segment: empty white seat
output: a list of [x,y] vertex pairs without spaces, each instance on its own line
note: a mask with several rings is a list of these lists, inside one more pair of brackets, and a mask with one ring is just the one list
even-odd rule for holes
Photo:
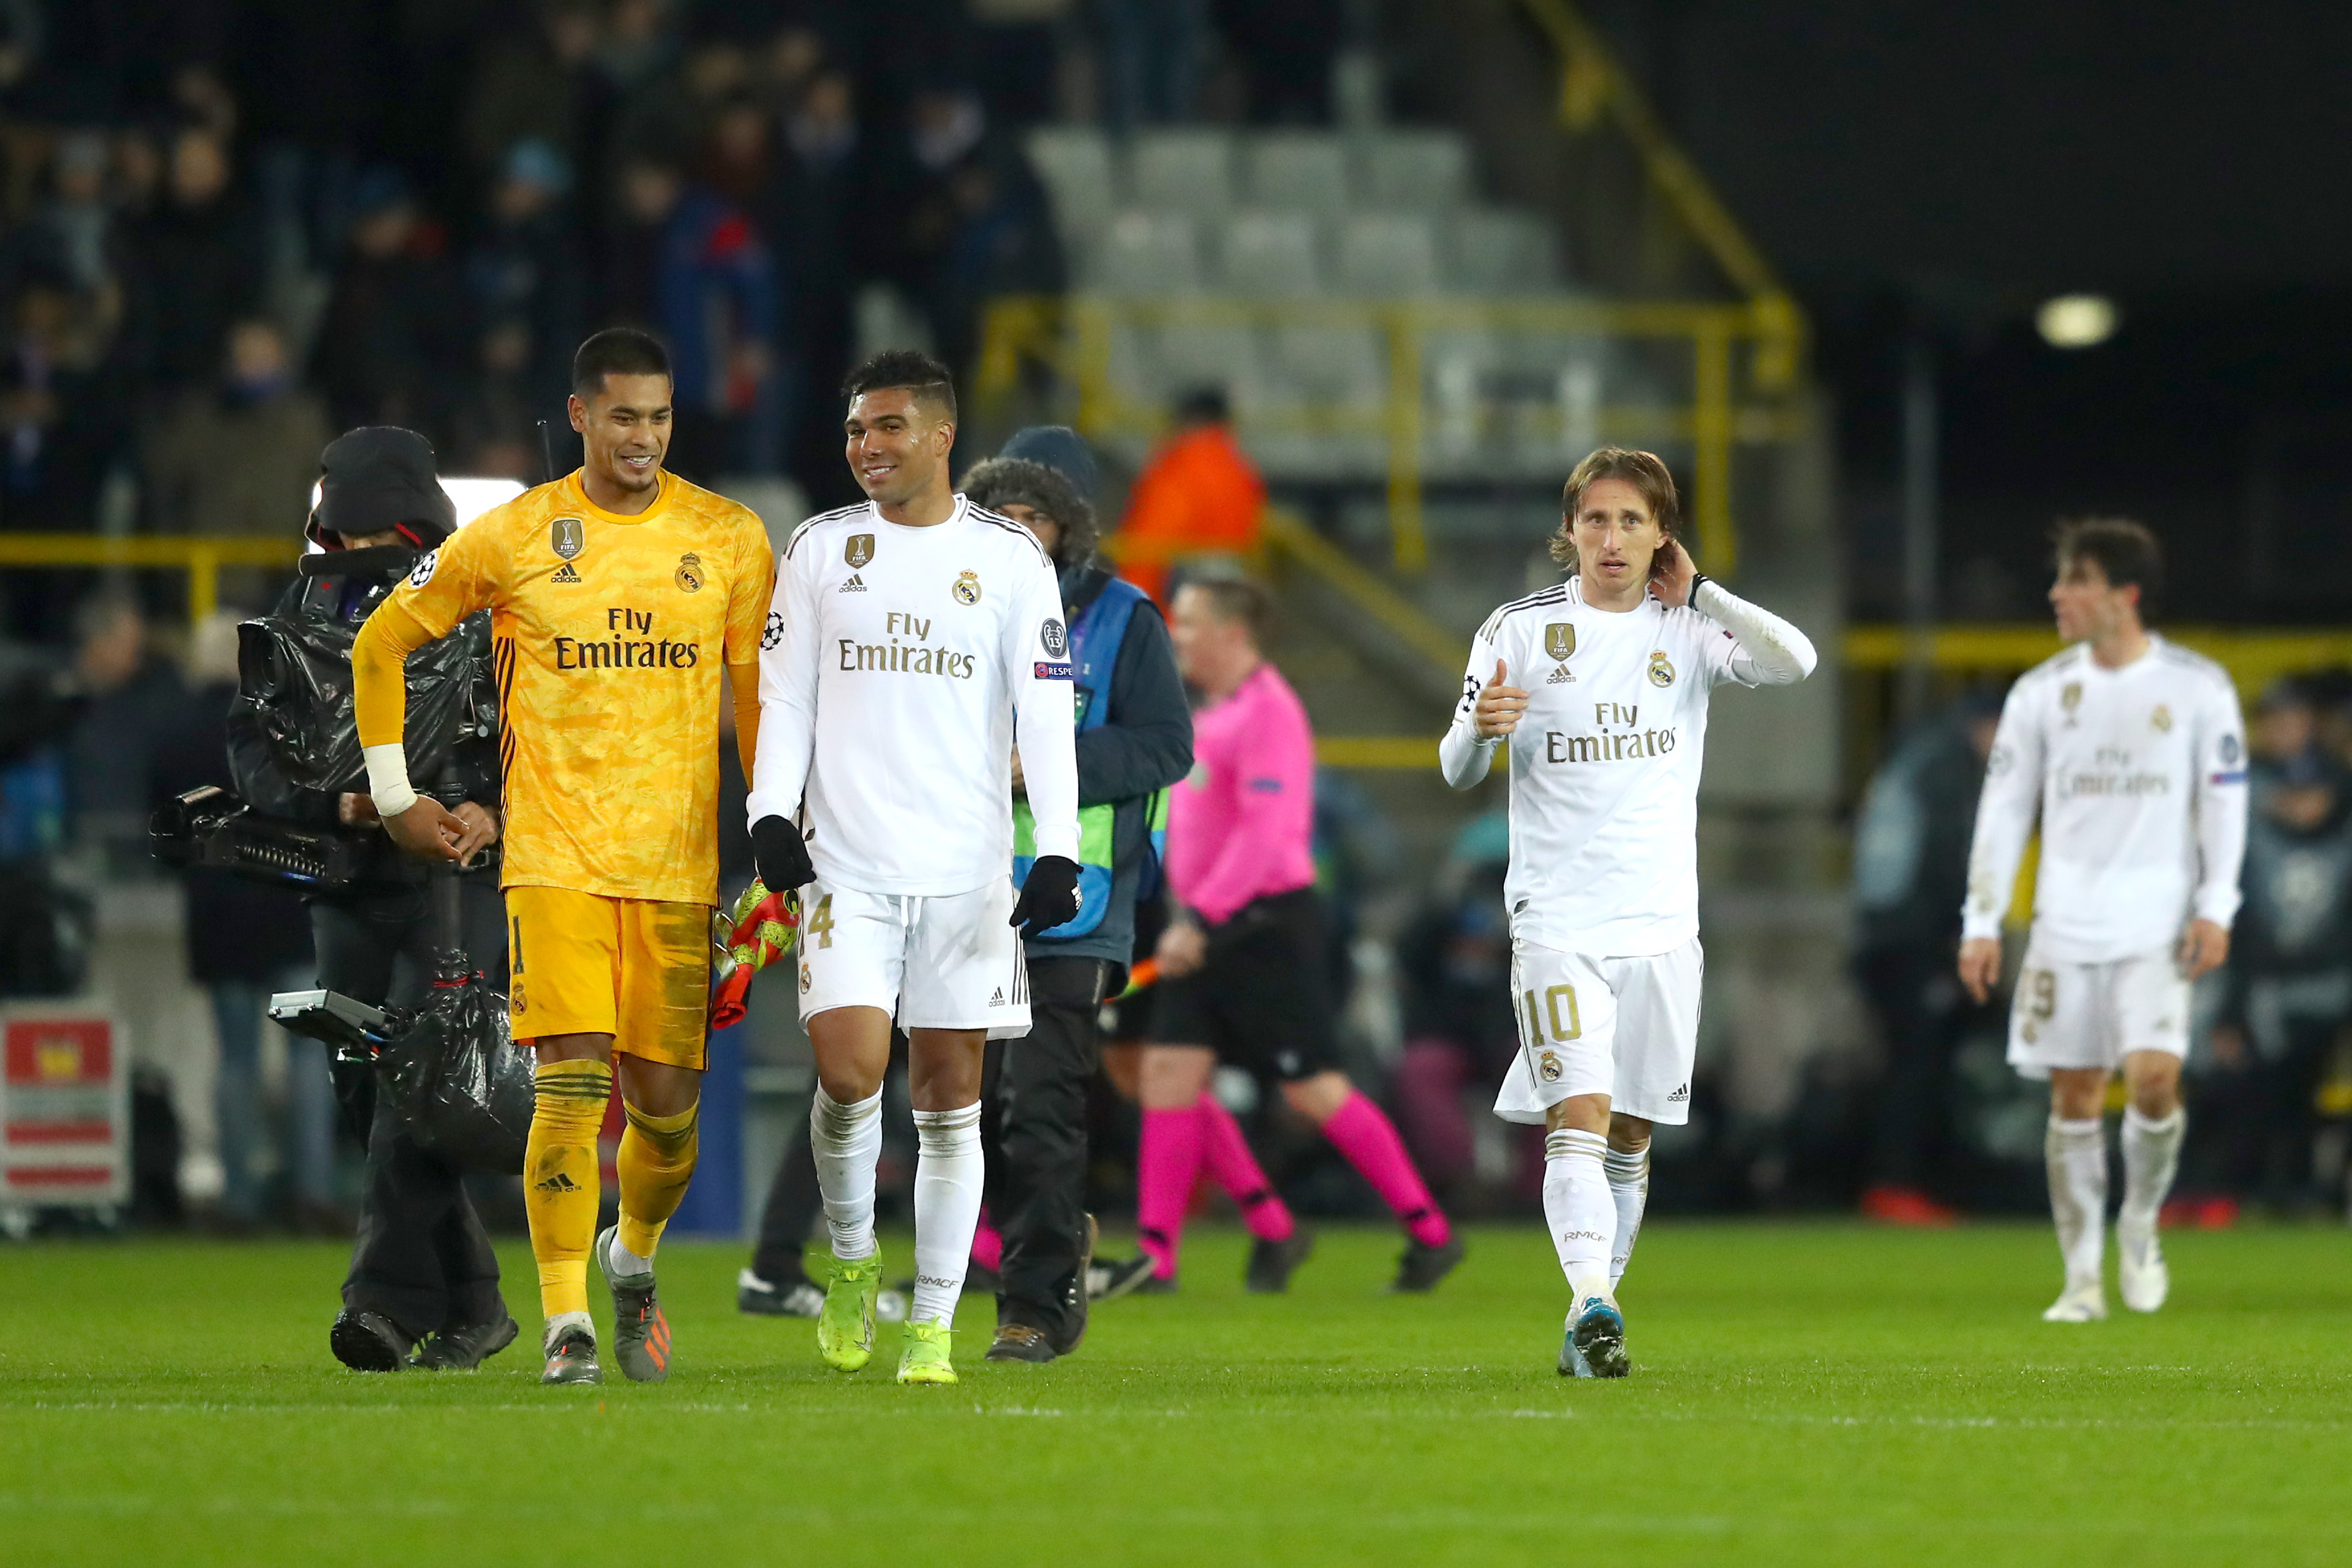
[[1438,282],[1434,238],[1429,219],[1415,214],[1360,214],[1342,223],[1336,246],[1335,282],[1341,290],[1354,294],[1385,297],[1418,295],[1434,291]]
[[1242,143],[1244,186],[1248,200],[1262,208],[1333,216],[1347,211],[1351,202],[1349,161],[1343,141],[1335,133],[1310,132],[1276,132],[1250,137]]
[[1223,230],[1219,273],[1220,285],[1228,292],[1249,297],[1297,297],[1318,293],[1321,283],[1315,222],[1307,215],[1293,212],[1246,212],[1234,215]]
[[1239,324],[1172,324],[1161,327],[1155,338],[1156,355],[1150,376],[1161,400],[1171,402],[1190,392],[1210,387],[1222,389],[1236,408],[1255,405],[1263,380],[1259,338],[1254,329]]
[[1555,282],[1558,272],[1554,236],[1546,221],[1535,214],[1512,209],[1475,208],[1456,216],[1448,225],[1451,279],[1455,287],[1468,292],[1509,293],[1548,290]]
[[1149,132],[1137,136],[1129,160],[1131,194],[1136,205],[1150,208],[1201,214],[1222,212],[1232,204],[1232,138],[1223,131],[1188,129]]
[[1323,404],[1375,405],[1384,401],[1387,383],[1387,356],[1384,335],[1375,329],[1318,326],[1286,326],[1274,329],[1268,342],[1267,368],[1272,387],[1294,401]]
[[1092,268],[1096,286],[1110,293],[1129,295],[1184,294],[1197,290],[1200,281],[1199,250],[1194,225],[1189,217],[1173,213],[1130,211],[1118,215],[1104,232],[1096,251]]
[[1438,211],[1453,207],[1465,199],[1470,188],[1469,153],[1465,140],[1454,132],[1389,132],[1372,137],[1361,151],[1361,200],[1364,205],[1399,210]]
[[1026,141],[1029,157],[1049,194],[1056,223],[1065,238],[1095,234],[1118,207],[1118,198],[1115,162],[1108,138],[1094,127],[1048,127],[1033,131]]

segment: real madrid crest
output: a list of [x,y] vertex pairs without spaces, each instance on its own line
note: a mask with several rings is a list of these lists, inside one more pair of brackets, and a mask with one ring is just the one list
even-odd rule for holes
[[976,572],[970,570],[961,572],[951,589],[952,595],[960,603],[966,605],[977,605],[982,596],[982,587]]
[[1557,622],[1548,624],[1545,628],[1545,645],[1548,655],[1555,660],[1565,660],[1573,655],[1576,645],[1575,626],[1572,623]]
[[585,535],[583,520],[572,516],[562,516],[553,519],[551,524],[551,550],[561,559],[569,562],[579,556],[584,548]]
[[698,591],[703,584],[701,563],[697,553],[689,552],[683,553],[674,576],[675,583],[681,591],[690,593]]
[[875,535],[867,532],[850,536],[845,544],[845,562],[854,569],[860,569],[873,559],[875,554]]
[[1652,684],[1661,688],[1670,687],[1675,679],[1675,670],[1663,649],[1652,651],[1648,664],[1647,674]]
[[2071,716],[2082,702],[2083,688],[2081,682],[2068,682],[2061,689],[2061,706]]
[[1563,1067],[1556,1052],[1546,1048],[1539,1056],[1538,1066],[1538,1075],[1547,1083],[1559,1082],[1563,1074]]
[[2173,720],[2168,705],[2159,703],[2154,710],[2151,715],[2151,725],[2160,732],[2168,732],[2172,727]]

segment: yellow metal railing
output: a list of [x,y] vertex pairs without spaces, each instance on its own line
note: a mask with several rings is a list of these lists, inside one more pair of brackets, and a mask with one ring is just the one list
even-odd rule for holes
[[1417,574],[1428,562],[1422,498],[1428,444],[1423,371],[1433,336],[1450,333],[1680,342],[1691,357],[1689,403],[1605,405],[1595,411],[1595,436],[1617,443],[1690,443],[1689,502],[1699,554],[1712,573],[1729,578],[1738,565],[1731,462],[1737,444],[1783,441],[1802,433],[1800,413],[1759,378],[1758,366],[1795,354],[1801,324],[1792,312],[1762,302],[1623,301],[1568,298],[1259,300],[1215,297],[1133,299],[1077,295],[1059,304],[1024,296],[1000,298],[990,305],[974,396],[983,408],[1013,393],[1025,361],[1045,364],[1076,392],[1076,426],[1090,437],[1148,437],[1163,428],[1165,407],[1119,385],[1113,373],[1114,345],[1121,330],[1303,327],[1379,331],[1387,343],[1387,372],[1378,403],[1306,402],[1247,412],[1244,432],[1372,437],[1384,441],[1393,565]]
[[[2352,631],[2312,628],[2268,629],[2167,626],[2161,629],[2165,638],[2213,659],[2228,670],[2242,696],[2251,697],[2274,678],[2333,667],[2352,666]],[[1927,647],[1931,667],[1948,672],[1999,674],[2021,671],[2056,654],[2064,645],[2051,627],[2027,623],[1938,626],[1928,634]],[[1897,669],[1906,662],[1910,634],[1899,626],[1858,624],[1846,629],[1842,645],[1846,664],[1852,668],[1878,671]]]
[[191,622],[202,622],[216,611],[218,601],[218,573],[223,566],[289,567],[300,556],[302,542],[290,536],[113,536],[81,534],[0,532],[0,570],[116,566],[181,571],[187,574]]

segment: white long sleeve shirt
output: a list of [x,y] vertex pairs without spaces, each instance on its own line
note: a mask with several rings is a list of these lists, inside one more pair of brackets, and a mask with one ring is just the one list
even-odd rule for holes
[[1460,701],[1440,749],[1443,775],[1459,790],[1485,777],[1497,742],[1476,738],[1474,713],[1478,694],[1503,663],[1507,682],[1531,694],[1510,748],[1510,855],[1506,890],[1515,938],[1549,948],[1596,956],[1643,956],[1670,952],[1697,934],[1696,800],[1710,690],[1723,681],[1753,687],[1795,683],[1814,668],[1815,651],[1801,631],[1709,581],[1699,584],[1693,605],[1669,610],[1652,595],[1630,613],[1607,612],[1583,603],[1580,577],[1500,607],[1475,637]]
[[1979,805],[1962,921],[1964,938],[1997,937],[2038,810],[2042,836],[2034,900],[2033,941],[2042,956],[2061,963],[2105,963],[2170,947],[2192,917],[2229,927],[2240,905],[2239,875],[2246,835],[2246,746],[2236,694],[2225,672],[2212,661],[2151,635],[2149,651],[2119,670],[2102,668],[2081,643],[2021,676],[2005,701]]
[[1026,530],[958,496],[952,517],[931,528],[885,521],[870,503],[822,514],[800,525],[783,552],[760,658],[761,717],[748,819],[805,814],[812,863],[825,880],[868,892],[926,896],[961,894],[1005,877],[1013,858],[1011,758],[1017,741],[1040,854],[1078,858],[1071,647],[1051,560]]

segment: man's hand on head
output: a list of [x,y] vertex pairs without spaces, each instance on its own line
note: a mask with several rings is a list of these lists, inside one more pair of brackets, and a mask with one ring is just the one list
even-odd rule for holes
[[1690,553],[1675,539],[1668,538],[1661,542],[1652,563],[1652,591],[1664,606],[1671,608],[1688,605],[1698,574]]

